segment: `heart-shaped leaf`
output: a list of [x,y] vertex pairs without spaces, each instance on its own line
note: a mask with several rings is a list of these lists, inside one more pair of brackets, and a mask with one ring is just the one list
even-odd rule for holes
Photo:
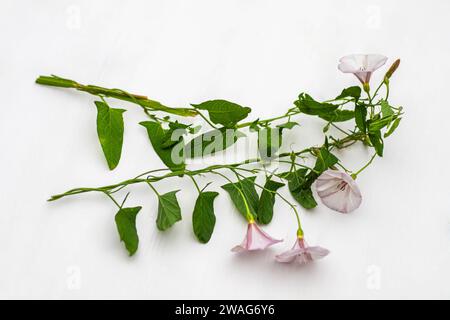
[[265,184],[259,200],[257,215],[257,219],[260,224],[266,224],[270,223],[273,217],[273,209],[275,201],[275,192],[280,188],[284,186],[285,184],[272,180],[268,178]]
[[216,124],[220,124],[228,128],[232,128],[240,121],[246,118],[251,111],[251,108],[241,106],[235,103],[224,100],[211,100],[198,104],[192,104],[193,107],[200,110],[207,110],[211,121]]
[[256,219],[257,215],[257,210],[259,201],[259,197],[255,188],[255,181],[256,177],[246,177],[248,178],[242,179],[238,182],[234,183],[229,183],[221,187],[228,192],[230,196],[233,203],[240,213],[246,218],[247,216],[247,212],[245,204],[242,195],[244,194],[247,203],[249,207],[250,212]]
[[136,217],[142,207],[135,207],[131,208],[121,208],[115,216],[115,220],[118,231],[120,236],[120,240],[124,242],[126,248],[130,256],[134,255],[138,248],[139,240],[136,227]]
[[317,202],[316,202],[312,193],[311,186],[317,177],[317,173],[310,171],[307,175],[308,169],[300,169],[283,175],[288,181],[288,187],[292,195],[297,202],[303,207],[307,209],[313,208],[317,206]]
[[343,89],[343,90],[340,95],[335,98],[335,100],[338,100],[346,98],[353,98],[358,101],[361,95],[361,88],[358,86],[353,86]]
[[327,103],[321,103],[316,101],[309,95],[305,93],[301,93],[298,100],[294,102],[301,112],[311,115],[316,115],[321,116],[326,115],[336,110],[340,106]]
[[357,104],[355,107],[355,122],[359,130],[364,133],[366,132],[367,128],[366,120],[367,116],[367,109],[365,105],[361,104]]
[[214,202],[215,198],[219,195],[217,192],[201,192],[198,197],[196,201],[194,209],[192,218],[194,234],[195,234],[199,242],[203,243],[207,243],[210,239],[214,230],[216,219],[214,212]]
[[181,210],[177,199],[176,194],[179,190],[173,191],[162,195],[158,195],[159,203],[158,210],[158,214],[156,222],[157,226],[159,230],[164,231],[171,227],[174,224],[182,219],[181,214]]

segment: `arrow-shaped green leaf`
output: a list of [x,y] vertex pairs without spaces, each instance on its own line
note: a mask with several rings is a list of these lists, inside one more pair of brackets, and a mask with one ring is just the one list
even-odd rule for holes
[[115,216],[115,220],[116,224],[120,237],[121,241],[123,241],[128,252],[130,256],[134,255],[138,248],[139,240],[136,227],[136,217],[142,207],[135,207],[131,208],[121,208]]
[[98,137],[108,164],[110,170],[113,170],[119,163],[121,156],[123,142],[124,128],[123,113],[127,110],[110,108],[105,102],[99,101],[95,102],[97,109],[97,129]]
[[198,197],[195,205],[192,218],[194,234],[195,234],[200,243],[205,243],[209,242],[215,227],[216,219],[214,212],[214,202],[215,198],[219,195],[217,192],[201,192]]

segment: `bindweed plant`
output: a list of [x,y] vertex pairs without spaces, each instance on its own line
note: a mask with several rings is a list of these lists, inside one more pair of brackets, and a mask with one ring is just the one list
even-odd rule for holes
[[[216,221],[214,210],[214,201],[220,193],[208,190],[211,184],[199,185],[198,176],[217,175],[227,182],[222,186],[238,211],[249,224],[243,243],[233,248],[232,252],[244,252],[264,249],[281,241],[272,238],[259,227],[271,223],[274,215],[274,202],[278,198],[287,203],[293,211],[298,226],[294,248],[276,256],[277,261],[287,263],[295,261],[305,263],[327,256],[328,249],[306,245],[297,205],[279,192],[286,184],[294,200],[306,210],[317,206],[316,196],[312,189],[314,185],[319,198],[327,207],[342,213],[352,212],[360,206],[362,197],[355,180],[371,164],[375,157],[383,157],[385,140],[398,128],[403,114],[402,108],[389,103],[390,80],[401,60],[396,60],[385,74],[381,83],[372,90],[370,80],[372,73],[385,64],[387,58],[380,55],[351,55],[342,58],[338,67],[342,72],[355,74],[362,86],[352,86],[344,89],[335,98],[319,102],[307,93],[301,93],[291,108],[282,114],[271,118],[246,121],[252,109],[227,100],[211,100],[181,108],[168,107],[143,95],[136,95],[120,89],[110,89],[92,85],[84,85],[75,81],[55,76],[42,76],[35,80],[38,84],[79,90],[96,96],[97,130],[99,141],[110,170],[117,168],[121,158],[124,130],[123,109],[112,108],[108,103],[108,99],[116,99],[135,104],[141,108],[146,118],[140,125],[146,129],[151,145],[165,167],[151,170],[130,179],[106,186],[77,188],[52,196],[49,201],[90,192],[100,192],[111,200],[117,208],[115,220],[120,238],[130,255],[135,254],[140,243],[135,219],[142,207],[125,207],[128,194],[120,201],[118,195],[131,185],[146,184],[155,194],[158,200],[156,226],[161,231],[166,231],[183,218],[177,198],[179,190],[163,193],[157,190],[156,183],[166,179],[190,179],[198,192],[192,216],[193,232],[200,243],[207,243],[211,239]],[[323,120],[323,143],[305,149],[280,152],[284,133],[298,125],[300,115],[309,115]],[[239,162],[209,165],[192,171],[187,164],[189,160],[213,155],[232,146],[245,136],[254,134],[258,138],[257,156]],[[358,142],[374,151],[370,160],[355,171],[347,169],[335,154],[335,150],[348,148]],[[201,117],[208,128],[191,125],[185,117]],[[289,168],[284,172],[268,169],[274,161],[285,164]],[[257,174],[265,174],[265,184],[256,183]],[[353,123],[353,129],[349,130],[340,127],[343,122]],[[331,126],[340,136],[335,136],[330,133]]]

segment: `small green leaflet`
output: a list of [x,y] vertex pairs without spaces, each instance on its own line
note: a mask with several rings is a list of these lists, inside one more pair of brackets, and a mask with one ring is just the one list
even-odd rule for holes
[[253,122],[250,124],[249,129],[250,132],[255,132],[259,131],[259,118],[257,119]]
[[368,129],[369,133],[371,133],[375,134],[379,131],[385,127],[389,126],[398,116],[396,114],[392,114],[392,115],[387,116],[380,119],[374,120],[369,120],[368,122],[369,126]]
[[228,192],[234,205],[243,216],[245,218],[247,217],[247,213],[245,205],[241,193],[237,190],[241,190],[244,195],[249,207],[251,214],[257,219],[257,210],[259,202],[259,197],[256,191],[254,184],[256,177],[247,177],[247,178],[240,180],[240,182],[233,183],[229,183],[221,187]]
[[99,101],[94,101],[97,108],[97,131],[99,140],[108,164],[109,169],[112,170],[117,167],[121,157],[122,148],[123,142],[124,128],[123,113],[127,110],[110,108],[105,102]]
[[182,219],[181,214],[181,210],[178,203],[177,199],[176,194],[179,190],[175,191],[172,191],[162,195],[158,195],[159,204],[158,209],[158,214],[156,222],[158,230],[164,231],[171,227],[174,224]]
[[298,107],[300,111],[306,114],[312,115],[325,116],[330,113],[336,110],[340,106],[327,103],[321,103],[316,101],[309,95],[305,93],[301,93],[298,100],[293,103]]
[[270,223],[273,217],[273,211],[275,200],[275,192],[280,188],[284,186],[285,184],[272,180],[268,177],[267,179],[260,197],[257,212],[257,221],[261,224],[266,224]]
[[232,128],[240,121],[246,118],[251,111],[251,108],[241,106],[235,103],[224,100],[211,100],[198,104],[192,104],[193,107],[200,110],[207,110],[211,121],[216,124],[220,124],[228,128]]
[[365,105],[363,104],[357,104],[355,107],[355,122],[359,130],[363,133],[365,133],[367,129],[366,119],[367,117],[367,109]]
[[369,134],[369,139],[375,149],[378,156],[382,157],[383,155],[384,144],[383,140],[381,136],[381,132],[379,131],[378,132],[370,133]]
[[131,208],[121,208],[115,216],[115,220],[118,231],[120,236],[120,240],[124,242],[126,248],[130,256],[134,255],[138,248],[139,240],[136,227],[136,216],[143,207],[135,207]]
[[215,198],[220,194],[216,192],[201,192],[198,197],[196,201],[192,217],[193,226],[193,230],[199,242],[203,243],[207,243],[210,239],[214,230],[216,219],[214,212],[214,202]]
[[323,115],[319,115],[319,117],[330,122],[342,122],[350,120],[354,118],[355,116],[355,112],[350,110],[336,110],[334,111]]
[[359,100],[359,99],[361,95],[361,88],[358,86],[353,86],[344,89],[339,96],[336,97],[335,100],[340,100],[346,98],[354,98],[356,101]]
[[388,117],[394,114],[394,112],[392,108],[387,101],[383,100],[382,99],[380,103],[381,107],[381,111],[383,116],[383,118]]
[[185,149],[185,155],[190,158],[206,156],[207,155],[213,155],[217,152],[224,150],[236,143],[238,139],[246,136],[238,130],[232,129],[228,129],[224,127],[219,129],[210,131],[203,134],[194,138],[186,144]]
[[150,121],[140,122],[140,125],[144,126],[147,130],[149,138],[153,147],[155,151],[166,166],[173,171],[180,171],[184,170],[185,166],[184,159],[184,141],[182,137],[181,137],[179,142],[169,147],[167,145],[167,133],[171,130],[165,130],[159,122]]
[[300,169],[295,171],[283,173],[282,176],[284,179],[288,180],[289,184],[289,189],[292,191],[296,191],[300,189],[306,185],[306,175],[308,171],[308,169]]
[[[161,146],[162,148],[167,149],[165,148],[170,148],[182,141],[184,135],[193,130],[189,125],[182,124],[177,121],[173,122],[169,122],[169,129],[165,131],[165,135],[164,140]],[[174,132],[177,131],[176,133]]]
[[386,138],[390,136],[396,129],[399,125],[402,118],[397,118],[397,120],[396,118],[390,127],[389,127],[388,131],[384,134],[384,138]]
[[291,129],[298,125],[298,126],[300,125],[296,122],[291,121],[278,125],[277,126],[278,128],[283,129]]

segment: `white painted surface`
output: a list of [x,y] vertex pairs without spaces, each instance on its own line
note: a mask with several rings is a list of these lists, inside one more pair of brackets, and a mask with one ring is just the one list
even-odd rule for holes
[[[0,86],[1,90],[0,151],[1,184],[0,189],[0,298],[273,298],[300,299],[323,298],[450,298],[450,235],[448,171],[448,124],[450,109],[447,103],[450,45],[448,38],[450,1],[303,1],[97,1],[44,1],[2,0],[0,15]],[[232,207],[227,195],[222,192],[216,203],[217,228],[209,245],[198,245],[193,237],[190,222],[195,192],[188,180],[175,179],[157,184],[163,192],[179,188],[184,220],[164,235],[156,231],[156,199],[145,186],[134,187],[129,203],[145,205],[138,219],[141,242],[139,253],[130,260],[118,240],[113,219],[114,206],[100,195],[88,195],[50,204],[45,202],[49,195],[77,186],[101,185],[127,178],[161,165],[148,143],[145,131],[136,123],[145,118],[134,105],[114,104],[128,107],[123,158],[115,172],[108,172],[96,136],[93,98],[85,94],[37,86],[33,82],[38,75],[54,73],[84,82],[120,88],[146,94],[171,106],[180,106],[213,98],[224,98],[253,107],[252,117],[270,117],[291,106],[299,92],[307,91],[320,100],[335,96],[343,87],[357,83],[353,77],[339,73],[336,67],[339,56],[355,52],[375,52],[402,59],[402,64],[392,81],[392,102],[405,107],[406,116],[397,133],[387,141],[384,158],[378,161],[358,179],[365,198],[361,208],[350,216],[337,215],[321,205],[314,212],[301,214],[309,243],[319,244],[331,250],[332,254],[320,262],[302,268],[275,264],[272,255],[292,245],[295,228],[293,217],[287,206],[278,201],[275,221],[266,229],[271,234],[285,239],[284,243],[265,253],[244,257],[236,257],[228,250],[243,239],[245,224]],[[321,121],[302,117],[302,126],[289,133],[287,149],[293,142],[297,148],[320,140]],[[370,154],[358,147],[341,155],[350,168],[357,169]],[[216,190],[224,182],[211,178],[214,182]]]

